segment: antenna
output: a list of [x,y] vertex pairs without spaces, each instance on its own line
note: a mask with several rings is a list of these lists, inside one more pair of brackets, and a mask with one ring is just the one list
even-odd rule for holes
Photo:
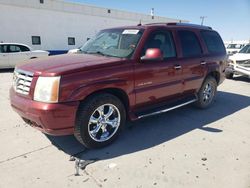
[[200,16],[201,21],[201,25],[203,25],[205,17],[206,18],[208,17],[206,16]]
[[139,23],[137,26],[141,26],[142,24],[141,20],[140,18]]

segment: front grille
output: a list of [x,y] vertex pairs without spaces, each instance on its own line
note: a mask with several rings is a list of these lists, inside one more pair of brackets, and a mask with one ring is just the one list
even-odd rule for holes
[[250,68],[250,60],[245,60],[243,61],[236,61],[236,64],[242,66],[246,68]]
[[28,95],[30,90],[31,82],[32,84],[33,74],[31,73],[26,71],[20,70],[15,70],[13,74],[13,87],[16,92],[24,95]]

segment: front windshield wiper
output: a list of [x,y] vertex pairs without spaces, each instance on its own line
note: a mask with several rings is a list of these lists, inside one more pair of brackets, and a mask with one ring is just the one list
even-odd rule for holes
[[98,51],[82,51],[83,53],[90,54],[98,54],[104,56],[111,56],[111,55],[103,53],[104,52]]

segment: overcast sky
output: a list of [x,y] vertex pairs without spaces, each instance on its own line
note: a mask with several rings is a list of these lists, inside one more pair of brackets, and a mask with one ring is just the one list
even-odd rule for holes
[[188,20],[193,23],[200,24],[201,22],[200,16],[206,16],[204,24],[212,27],[219,32],[224,40],[250,40],[250,0],[186,0],[153,0],[155,1],[131,0],[122,1],[116,0],[66,0],[69,1],[73,1],[96,6],[111,8],[142,13],[150,14],[151,7],[155,9],[155,15],[173,18],[184,19]]

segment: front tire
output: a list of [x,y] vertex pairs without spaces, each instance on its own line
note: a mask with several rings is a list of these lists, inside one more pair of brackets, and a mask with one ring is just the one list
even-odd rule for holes
[[198,108],[204,109],[209,107],[213,102],[217,91],[217,82],[214,77],[210,76],[206,78],[201,87],[197,95],[198,99],[195,104]]
[[103,147],[109,144],[115,140],[119,134],[122,128],[125,124],[126,118],[126,112],[123,104],[116,96],[109,94],[105,93],[101,93],[93,96],[87,99],[87,100],[80,104],[77,114],[74,134],[77,140],[81,143],[88,148],[98,148]]

